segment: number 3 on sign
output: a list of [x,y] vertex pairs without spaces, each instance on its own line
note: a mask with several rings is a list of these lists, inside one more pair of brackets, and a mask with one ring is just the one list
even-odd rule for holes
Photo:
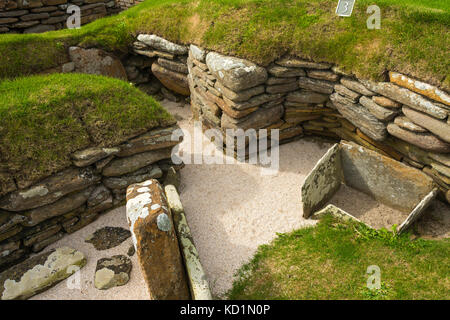
[[351,16],[353,9],[355,1],[356,0],[339,0],[338,6],[337,6],[336,10],[336,14],[340,16],[348,17]]

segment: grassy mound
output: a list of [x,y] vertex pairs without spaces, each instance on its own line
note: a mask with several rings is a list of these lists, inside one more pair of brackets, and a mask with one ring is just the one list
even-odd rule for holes
[[6,164],[8,170],[19,180],[33,180],[53,173],[69,165],[71,152],[91,146],[115,146],[129,137],[149,129],[174,122],[173,118],[152,98],[128,83],[116,79],[99,76],[76,74],[54,74],[46,76],[36,76],[0,81],[0,163]]
[[375,3],[381,8],[381,30],[368,30],[365,23],[369,16],[366,12],[368,6],[375,2],[369,0],[357,0],[351,17],[345,18],[334,15],[337,1],[333,0],[161,0],[149,0],[116,16],[98,20],[77,30],[64,30],[38,35],[0,35],[0,77],[12,77],[50,68],[67,59],[65,47],[80,43],[99,46],[111,51],[124,52],[139,32],[154,33],[176,42],[197,44],[227,54],[240,56],[264,65],[286,53],[292,53],[318,61],[332,62],[360,77],[382,80],[386,70],[399,71],[428,81],[446,88],[450,88],[450,77],[448,71],[450,67],[450,42],[445,40],[450,32],[450,2],[439,0],[420,1],[414,0],[379,0]]
[[[298,230],[289,234],[282,234],[270,245],[261,246],[252,261],[241,269],[232,289],[229,294],[229,299],[408,299],[447,299],[450,286],[450,240],[410,240],[408,235],[396,236],[387,231],[375,231],[355,222],[342,222],[327,216],[316,227]],[[367,268],[372,265],[377,265],[381,271],[381,288],[372,290],[367,288]]]

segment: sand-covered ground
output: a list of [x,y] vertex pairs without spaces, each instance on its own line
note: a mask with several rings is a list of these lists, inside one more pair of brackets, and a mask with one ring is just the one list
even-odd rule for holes
[[[323,140],[307,138],[280,146],[280,171],[275,175],[263,175],[260,166],[242,163],[223,165],[193,164],[185,166],[181,172],[180,194],[195,243],[215,297],[220,298],[232,285],[234,273],[253,256],[259,245],[269,243],[277,234],[308,226],[314,225],[316,221],[302,219],[301,198],[300,190],[306,176],[332,144]],[[81,290],[67,288],[67,279],[49,290],[34,297],[34,299],[149,299],[136,259],[136,255],[132,256],[133,268],[130,281],[127,285],[103,291],[97,290],[93,284],[96,263],[98,259],[116,254],[125,254],[131,244],[130,238],[119,246],[105,251],[98,251],[90,244],[84,242],[85,238],[94,231],[104,226],[119,226],[127,228],[125,208],[121,207],[101,216],[97,221],[73,234],[68,236],[51,246],[56,247],[67,245],[82,251],[87,256],[88,264],[81,271]],[[446,205],[436,202],[422,224],[423,232],[431,230],[438,236],[447,236],[450,225],[450,208]],[[181,108],[173,103],[163,103],[177,118],[182,128],[192,133],[193,127],[188,106]],[[358,199],[362,207],[378,210],[369,199]],[[353,201],[354,194],[339,194],[338,202]],[[186,148],[187,138],[181,148]]]

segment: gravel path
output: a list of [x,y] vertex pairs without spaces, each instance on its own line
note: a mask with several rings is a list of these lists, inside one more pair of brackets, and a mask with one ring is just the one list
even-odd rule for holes
[[[261,175],[261,168],[255,165],[242,164],[228,165],[187,165],[181,172],[181,181],[180,194],[195,243],[215,297],[220,299],[225,292],[231,288],[234,274],[242,265],[251,259],[259,245],[269,243],[279,233],[286,232],[303,227],[314,225],[315,221],[302,219],[300,189],[306,176],[332,143],[306,138],[280,147],[280,172],[273,176]],[[100,258],[117,254],[126,254],[132,240],[127,240],[119,246],[102,252],[96,251],[92,245],[84,242],[85,238],[94,231],[104,226],[118,226],[127,228],[125,208],[121,207],[103,215],[95,222],[83,229],[62,239],[50,247],[67,245],[80,250],[87,255],[88,265],[81,270],[82,290],[68,290],[65,280],[51,289],[34,297],[34,299],[149,299],[136,259],[136,255],[132,256],[133,267],[130,281],[127,285],[103,291],[95,289],[93,282],[96,261]],[[450,221],[449,207],[437,201],[432,207],[434,212],[429,215],[431,221],[423,223],[423,231],[429,227],[439,236],[448,236]],[[175,115],[182,129],[192,132],[193,125],[188,107],[180,108],[174,103],[164,102],[164,106]],[[186,149],[186,139],[181,146]],[[340,197],[341,202],[347,200]]]

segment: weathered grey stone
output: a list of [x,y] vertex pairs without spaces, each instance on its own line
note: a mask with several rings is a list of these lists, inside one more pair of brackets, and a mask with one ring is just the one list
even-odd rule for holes
[[169,60],[162,58],[158,58],[158,60],[157,60],[159,65],[169,70],[180,73],[184,74],[188,74],[188,70],[187,65],[177,61]]
[[267,85],[271,85],[284,84],[296,82],[298,80],[294,77],[286,78],[282,78],[270,76],[266,82]]
[[110,249],[115,247],[119,245],[131,236],[130,231],[123,228],[117,227],[104,227],[97,230],[92,234],[84,241],[87,243],[91,243],[95,248],[95,249],[100,251]]
[[237,103],[230,100],[224,96],[223,99],[225,102],[229,107],[239,111],[246,110],[251,108],[260,106],[268,102],[276,100],[282,97],[284,95],[277,93],[279,94],[262,94],[251,98],[247,101],[245,102],[241,102]]
[[142,135],[130,140],[126,143],[120,146],[120,152],[116,155],[120,157],[125,157],[144,152],[166,148],[171,147],[179,143],[181,141],[172,141],[172,133],[176,130],[181,129],[176,125],[170,127],[164,128],[159,128],[148,132]]
[[334,86],[335,91],[341,95],[349,99],[354,103],[357,103],[358,101],[361,96],[359,93],[353,91],[342,85],[339,84]]
[[442,140],[450,144],[450,125],[443,121],[438,120],[425,114],[403,106],[402,111],[411,121],[420,126],[427,129],[433,133],[437,136]]
[[428,114],[438,119],[446,119],[448,115],[447,111],[436,104],[418,94],[414,93],[407,89],[403,88],[391,83],[376,83],[369,81],[363,81],[364,85],[370,89],[393,100],[397,101],[406,105],[414,109]]
[[334,83],[328,81],[322,80],[311,79],[306,77],[300,77],[298,83],[300,88],[305,89],[312,91],[326,94],[330,94],[333,93],[334,87]]
[[132,268],[132,264],[130,259],[123,255],[116,255],[109,258],[103,258],[98,260],[97,263],[94,282],[96,288],[100,290],[106,290],[113,287],[120,286],[127,284],[130,278],[130,273]]
[[121,150],[118,148],[105,148],[93,147],[84,150],[78,151],[72,154],[72,159],[74,160],[74,164],[79,167],[85,167],[90,165],[102,159],[115,154]]
[[274,65],[268,68],[268,72],[275,77],[281,77],[279,78],[288,77],[297,77],[301,76],[302,77],[306,76],[306,74],[304,70],[300,68],[287,67],[276,65]]
[[183,55],[188,53],[188,51],[187,47],[176,44],[158,36],[154,35],[153,35],[142,34],[138,35],[137,40],[142,42],[146,44],[146,45],[155,49],[165,51],[175,55]]
[[193,242],[191,232],[185,216],[183,207],[181,203],[180,198],[176,189],[173,185],[167,185],[165,188],[165,194],[166,194],[169,207],[173,215],[175,227],[183,256],[184,258],[184,262],[190,286],[192,299],[197,300],[212,300],[212,298],[208,282],[204,271],[196,248]]
[[118,78],[123,80],[127,80],[126,72],[120,60],[99,49],[85,49],[78,47],[69,47],[69,54],[71,61],[75,63],[75,71],[81,73],[96,74]]
[[83,254],[77,250],[66,247],[62,247],[39,255],[31,258],[7,270],[0,274],[0,294],[2,300],[22,299],[26,299],[51,287],[57,283],[65,279],[86,265],[86,260]]
[[414,132],[420,133],[424,133],[428,132],[426,129],[419,126],[411,121],[411,120],[404,116],[399,116],[401,117],[396,117],[394,121],[395,124],[404,129]]
[[193,57],[197,60],[204,63],[206,60],[206,51],[203,49],[192,44],[190,46],[190,51]]
[[27,218],[22,215],[3,211],[0,210],[0,233],[2,233],[25,221],[26,219]]
[[252,88],[237,92],[235,92],[231,90],[224,86],[221,82],[217,81],[216,80],[214,87],[225,97],[229,99],[234,102],[243,102],[247,101],[251,98],[260,94],[264,93],[265,89],[264,90],[264,86],[257,86]]
[[320,104],[326,102],[328,99],[328,95],[318,93],[310,91],[297,91],[287,95],[286,99],[287,101],[300,103],[307,104]]
[[428,97],[436,101],[450,106],[450,95],[436,87],[420,81],[409,77],[405,75],[395,72],[389,72],[390,81],[398,85],[406,88]]
[[304,68],[315,69],[321,69],[319,70],[327,69],[331,68],[331,65],[326,63],[318,63],[310,61],[303,60],[298,58],[288,57],[286,57],[276,61],[276,64],[286,67]]
[[180,73],[169,70],[163,67],[157,63],[153,63],[152,68],[152,72],[161,82],[165,87],[175,92],[185,96],[188,96],[190,93],[187,77],[185,74]]
[[329,81],[334,82],[338,81],[339,79],[339,75],[331,71],[327,70],[307,70],[308,77],[316,79]]
[[396,209],[407,211],[412,211],[420,202],[425,197],[434,189],[434,184],[432,179],[419,170],[410,167],[402,163],[360,146],[354,143],[341,143],[341,156],[345,182],[349,186],[369,195],[378,200]]
[[172,215],[167,202],[167,199],[161,186],[156,180],[149,180],[143,183],[130,186],[127,191],[127,206],[126,204],[127,217],[141,270],[149,291],[151,298],[156,300],[177,299],[190,299],[189,291],[177,238],[172,221]]
[[33,33],[41,33],[45,32],[52,31],[56,30],[56,27],[53,25],[38,25],[31,27],[24,30],[23,32],[24,34]]
[[284,109],[282,105],[280,105],[267,109],[260,109],[243,118],[237,121],[224,113],[221,119],[221,125],[222,129],[241,129],[246,130],[251,128],[256,129],[265,127],[280,120],[283,114]]
[[142,153],[137,154],[129,157],[116,159],[113,160],[103,169],[102,174],[107,177],[115,177],[124,175],[130,173],[134,172],[142,168],[150,165],[160,160],[167,159],[171,158],[171,148],[164,149],[160,149]]
[[343,180],[343,176],[339,150],[339,145],[336,144],[322,157],[311,172],[306,178],[301,190],[303,209],[303,217],[308,218],[313,213],[327,202],[335,193],[340,187]]
[[0,208],[10,211],[21,211],[40,207],[53,202],[72,192],[81,190],[99,181],[101,177],[94,173],[92,168],[84,168],[80,169],[76,168],[70,168],[57,174],[56,174],[29,188],[24,190],[19,190],[8,195],[0,200]]
[[142,182],[151,179],[157,179],[162,177],[163,173],[159,166],[155,165],[150,165],[130,174],[118,177],[113,177],[105,178],[103,182],[108,188],[113,189],[126,189],[129,185]]
[[364,133],[376,141],[382,141],[386,139],[387,135],[386,126],[381,122],[365,108],[358,104],[344,104],[338,101],[338,94],[334,94],[330,96],[331,100],[336,107],[339,112],[349,121],[358,128]]
[[0,12],[0,18],[11,17],[16,17],[24,15],[28,13],[28,10],[12,10],[14,11],[10,11]]
[[266,92],[270,94],[283,93],[285,93],[294,91],[298,89],[298,87],[297,83],[293,82],[295,83],[280,84],[276,85],[270,85],[266,86]]
[[21,225],[17,225],[1,233],[0,234],[0,242],[10,238],[14,236],[20,232],[21,232],[23,228],[22,227]]
[[372,100],[379,105],[386,108],[396,109],[401,108],[402,105],[401,104],[383,96],[372,96]]
[[[22,29],[31,27],[39,24],[41,22],[37,20],[33,21],[19,22],[13,24],[12,27],[14,28],[18,28]],[[14,18],[9,18],[12,19],[16,19]]]
[[211,73],[224,85],[234,91],[240,91],[257,86],[265,82],[268,76],[265,68],[260,67],[249,61],[228,56],[224,56],[214,52],[209,52],[206,57],[206,63]]
[[94,207],[111,197],[111,192],[103,185],[99,185],[99,186],[95,188],[91,195],[89,197],[87,203],[88,207]]
[[440,153],[450,153],[450,144],[444,142],[433,135],[424,133],[421,134],[402,129],[394,123],[390,123],[387,127],[388,132],[392,135],[400,139],[410,143],[424,150]]
[[23,239],[23,244],[26,246],[30,246],[38,242],[41,242],[46,239],[49,238],[57,233],[61,230],[61,226],[59,225],[53,225],[47,229],[35,234],[29,236]]
[[62,73],[69,73],[74,71],[75,69],[75,63],[71,62],[69,62],[62,65]]
[[343,77],[340,81],[342,85],[351,90],[366,96],[373,96],[376,94],[375,93],[366,88],[363,84],[356,80],[347,77]]
[[24,212],[23,214],[28,220],[22,224],[28,226],[34,226],[39,223],[45,220],[53,217],[62,215],[71,211],[79,207],[86,202],[95,187],[92,186],[80,192],[71,194],[64,197],[60,199],[53,203]]
[[49,14],[47,13],[34,13],[30,14],[27,14],[20,17],[21,20],[23,21],[27,21],[43,19],[49,18]]
[[368,109],[375,117],[381,121],[385,122],[390,121],[399,113],[390,109],[384,108],[375,103],[373,100],[365,96],[362,96],[359,101],[360,101],[361,105],[362,105]]
[[19,21],[19,19],[14,17],[10,17],[6,18],[0,18],[0,24],[8,24],[13,23]]

